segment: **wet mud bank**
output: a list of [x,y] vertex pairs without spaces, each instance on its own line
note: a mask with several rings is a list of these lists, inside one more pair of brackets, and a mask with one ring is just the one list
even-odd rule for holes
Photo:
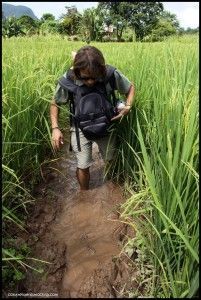
[[[124,223],[120,219],[120,205],[125,201],[121,187],[111,181],[103,180],[103,174],[104,164],[95,145],[93,152],[94,162],[91,171],[90,189],[88,191],[78,192],[78,184],[75,176],[76,166],[76,161],[73,153],[68,151],[68,144],[62,149],[58,159],[42,169],[44,180],[35,190],[36,200],[27,222],[27,233],[22,237],[32,250],[32,257],[47,261],[52,264],[42,264],[43,274],[27,269],[26,278],[20,282],[17,293],[40,293],[42,297],[53,297],[68,298],[118,298],[129,297],[125,292],[134,288],[132,281],[135,270],[133,261],[120,251],[128,235],[133,236],[134,232]],[[38,268],[39,263],[33,260],[32,266]]]

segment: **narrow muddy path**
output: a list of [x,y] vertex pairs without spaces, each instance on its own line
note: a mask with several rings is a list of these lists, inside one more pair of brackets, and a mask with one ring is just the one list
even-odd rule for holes
[[[121,187],[114,183],[103,179],[104,164],[95,145],[93,149],[93,155],[94,161],[91,171],[90,189],[88,191],[78,192],[78,184],[75,175],[76,161],[73,153],[68,151],[69,146],[66,142],[57,159],[42,170],[44,181],[36,187],[35,192],[36,199],[27,223],[28,232],[23,238],[32,250],[32,256],[52,263],[42,265],[44,272],[40,274],[30,269],[27,270],[26,277],[19,285],[17,293],[42,293],[49,297],[54,293],[56,297],[69,298],[121,298],[126,296],[125,291],[133,288],[132,279],[134,268],[133,261],[120,252],[127,235],[133,235],[132,231],[119,218],[120,205],[125,201]],[[33,261],[32,266],[39,268],[39,262]]]

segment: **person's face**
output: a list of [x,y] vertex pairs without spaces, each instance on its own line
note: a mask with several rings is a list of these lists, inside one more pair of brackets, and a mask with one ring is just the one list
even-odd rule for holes
[[79,78],[82,82],[83,81],[84,84],[90,87],[94,85],[97,82],[98,78],[93,78],[95,77],[91,76],[90,72],[87,70],[80,70],[80,74]]

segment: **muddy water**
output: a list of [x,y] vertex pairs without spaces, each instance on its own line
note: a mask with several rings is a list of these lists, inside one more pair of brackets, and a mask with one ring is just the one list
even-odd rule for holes
[[29,270],[26,279],[20,287],[21,291],[43,293],[56,293],[60,297],[68,298],[113,297],[117,294],[114,289],[115,283],[119,286],[125,282],[130,275],[126,270],[120,272],[117,268],[117,262],[122,246],[121,242],[126,230],[125,225],[120,221],[118,212],[120,205],[124,200],[122,196],[122,191],[120,187],[112,182],[104,179],[103,176],[104,164],[100,157],[96,144],[93,149],[93,155],[94,161],[91,171],[90,189],[88,191],[78,192],[78,184],[75,177],[76,163],[73,153],[68,153],[68,144],[61,150],[60,157],[43,172],[45,182],[36,188],[36,193],[38,196],[37,204],[28,223],[29,233],[32,235],[28,237],[27,242],[33,248],[34,257],[38,257],[52,263],[51,265],[46,267],[46,273],[42,278]]
[[111,260],[112,257],[119,254],[120,249],[114,236],[119,225],[115,214],[109,206],[104,195],[107,194],[106,188],[99,188],[102,197],[98,197],[98,190],[87,193],[78,200],[77,200],[71,205],[69,214],[63,213],[59,223],[55,228],[55,234],[63,241],[67,243],[67,257],[68,267],[64,275],[62,287],[65,291],[70,291],[71,295],[76,295],[86,277],[90,275],[95,269],[99,267],[108,260]]
[[67,253],[66,257],[67,263],[67,269],[63,275],[62,284],[62,293],[64,294],[69,292],[71,297],[75,297],[80,296],[79,291],[86,278],[91,275],[93,271],[99,267],[104,263],[111,260],[115,256],[119,254],[120,250],[115,234],[121,225],[118,220],[118,216],[116,211],[117,205],[121,202],[122,198],[120,189],[111,182],[104,182],[103,177],[103,171],[104,165],[99,156],[98,150],[95,145],[93,151],[94,159],[94,163],[91,169],[91,173],[90,190],[79,193],[77,191],[77,182],[75,176],[75,166],[72,159],[67,162],[73,174],[68,174],[72,190],[72,194],[67,199],[59,221],[54,230],[55,234],[59,240],[63,241],[67,246]]

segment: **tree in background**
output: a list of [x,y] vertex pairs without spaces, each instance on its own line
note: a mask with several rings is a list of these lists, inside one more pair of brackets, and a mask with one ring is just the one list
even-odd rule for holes
[[[102,12],[102,15],[104,15],[104,24],[106,28],[107,28],[106,33],[109,33],[109,28],[113,28],[113,30],[116,34],[116,41],[121,41],[122,39],[123,30],[127,27],[127,23],[125,19],[126,18],[122,18],[120,11],[122,7],[122,3],[120,3],[120,6],[116,1],[115,3],[111,2],[110,1],[111,5],[108,5],[109,2],[106,3],[100,2],[98,5],[99,12]],[[109,41],[111,38],[111,36],[106,39],[107,40]]]
[[48,21],[55,21],[55,16],[52,14],[48,13],[44,13],[41,18],[41,21],[42,23]]
[[66,5],[66,13],[61,15],[60,20],[58,27],[59,34],[60,33],[64,35],[66,34],[69,35],[75,35],[78,33],[79,27],[80,22],[82,17],[75,6],[67,7]]
[[171,13],[167,11],[163,11],[161,14],[160,19],[161,20],[167,21],[168,22],[178,31],[180,27],[179,22],[176,15]]
[[80,14],[75,6],[65,6],[66,12],[62,14],[59,20],[55,20],[54,14],[44,13],[40,20],[35,20],[29,16],[23,16],[17,19],[13,17],[6,19],[2,10],[2,35],[8,37],[22,35],[27,35],[40,34],[45,35],[50,33],[53,34],[59,33],[63,35],[68,35],[74,38],[86,41],[88,44],[91,41],[149,41],[158,41],[162,40],[166,37],[175,34],[191,34],[199,32],[199,27],[195,29],[187,28],[186,30],[180,27],[179,22],[176,17],[176,15],[164,10],[162,2],[99,2],[97,7],[84,10],[83,14]]
[[[163,10],[163,6],[162,2],[99,2],[98,7],[103,10],[108,14],[109,13],[115,23],[120,22],[127,25],[123,25],[124,29],[126,26],[132,27],[135,31],[136,36],[137,40],[142,40],[144,36],[148,35],[157,23],[160,16]],[[118,38],[121,37],[119,33]]]
[[39,29],[40,25],[39,22],[30,17],[30,16],[25,15],[18,18],[18,24],[23,28],[24,28],[25,31],[27,35],[32,35],[37,33],[37,34],[39,33]]
[[43,35],[50,34],[54,34],[58,33],[58,23],[56,21],[51,20],[43,22],[40,26],[40,33]]
[[2,35],[9,38],[13,36],[26,35],[26,29],[21,25],[23,24],[19,24],[19,20],[17,18],[13,17],[7,17],[2,23]]
[[185,30],[184,28],[184,33],[189,34],[194,34],[199,33],[199,27],[193,29],[189,27]]
[[53,34],[58,32],[58,23],[55,19],[55,16],[49,13],[44,13],[46,14],[43,14],[40,20],[40,31],[42,35],[45,35],[50,33]]
[[154,27],[153,28],[149,35],[145,36],[143,39],[143,41],[152,41],[152,42],[156,41],[160,41],[164,39],[164,38],[168,36],[173,35],[179,32],[180,28],[179,23],[175,14],[171,14],[171,13],[167,11],[163,11],[158,21]]
[[160,41],[167,37],[168,36],[172,35],[176,33],[176,30],[170,22],[163,20],[159,20],[157,24],[151,32],[151,33],[143,38],[143,41],[147,41],[151,42]]
[[92,9],[87,9],[83,12],[82,19],[80,25],[80,33],[84,36],[84,40],[89,43],[91,41],[102,41],[102,38],[104,34],[103,23],[104,19],[102,11],[101,11],[97,8],[90,8]]

